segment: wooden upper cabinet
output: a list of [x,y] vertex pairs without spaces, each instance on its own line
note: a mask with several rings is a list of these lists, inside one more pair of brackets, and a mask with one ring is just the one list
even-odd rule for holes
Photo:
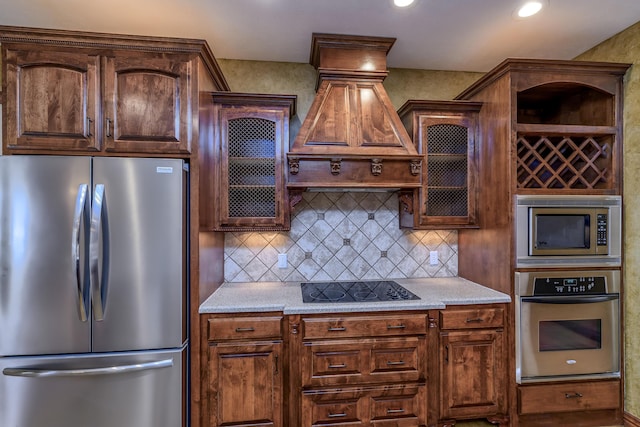
[[411,135],[418,151],[424,158],[422,169],[422,184],[420,189],[401,192],[400,198],[401,202],[400,226],[416,229],[469,228],[477,227],[477,194],[476,184],[478,171],[476,149],[478,134],[478,116],[482,103],[458,101],[432,101],[410,100],[398,111],[404,124]]
[[0,26],[0,41],[2,52],[4,106],[3,111],[3,147],[6,153],[44,153],[48,154],[73,152],[89,154],[127,153],[188,156],[192,149],[192,142],[198,138],[197,125],[198,93],[201,84],[209,90],[228,90],[228,86],[206,43],[199,40],[145,37],[9,27]]
[[4,134],[7,148],[100,151],[100,140],[96,136],[96,122],[100,110],[98,105],[99,59],[96,55],[70,52],[55,52],[35,49],[23,50],[6,47],[4,51],[5,100],[4,111]]
[[[620,194],[622,187],[622,159],[623,77],[630,65],[602,62],[508,59],[484,75],[455,99],[486,102],[488,107],[481,114],[483,143],[491,146],[482,152],[487,156],[479,161],[495,191],[504,193],[498,186],[510,184],[509,194]],[[497,162],[503,158],[516,168],[512,170]]]
[[191,151],[191,99],[197,95],[193,93],[191,74],[192,65],[189,57],[177,55],[141,54],[120,54],[105,59],[104,86],[104,122],[105,147],[107,151],[128,152],[160,152],[187,153]]
[[201,120],[201,124],[210,123],[211,137],[201,144],[203,148],[201,153],[202,171],[201,211],[202,227],[219,231],[259,231],[288,230],[290,226],[290,213],[284,168],[284,160],[289,142],[289,119],[295,112],[295,95],[274,95],[223,93],[211,93],[203,103],[210,102],[209,108]]

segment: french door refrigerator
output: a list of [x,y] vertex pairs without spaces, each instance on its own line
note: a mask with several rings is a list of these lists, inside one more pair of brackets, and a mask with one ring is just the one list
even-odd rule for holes
[[183,161],[174,159],[36,156],[0,156],[0,427],[178,427],[186,425],[187,319],[187,225],[186,194],[188,176]]

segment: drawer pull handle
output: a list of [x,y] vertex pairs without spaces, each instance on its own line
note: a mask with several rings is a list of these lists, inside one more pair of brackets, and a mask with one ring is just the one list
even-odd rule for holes
[[565,398],[569,399],[574,398],[580,398],[584,396],[580,393],[576,392],[572,393],[565,393]]
[[343,363],[341,364],[333,364],[328,366],[328,368],[333,369],[347,368],[347,365]]
[[326,416],[329,418],[340,418],[345,417],[348,415],[345,413],[330,413]]
[[387,414],[393,414],[404,413],[405,411],[406,410],[401,408],[399,409],[387,409]]
[[466,319],[466,323],[480,323],[484,321],[483,319],[478,317],[479,318],[468,318]]
[[390,366],[404,365],[406,363],[403,361],[387,361],[387,365]]
[[398,329],[404,329],[407,327],[403,324],[399,324],[401,325],[387,325],[387,329],[389,330]]
[[242,328],[239,327],[234,330],[237,332],[253,332],[256,330],[252,327],[248,327]]
[[329,327],[328,330],[330,332],[346,331],[346,327]]

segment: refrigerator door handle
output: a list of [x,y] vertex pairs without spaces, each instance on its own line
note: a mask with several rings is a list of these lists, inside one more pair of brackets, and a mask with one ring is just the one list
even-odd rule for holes
[[173,367],[173,359],[166,359],[157,361],[136,364],[109,366],[96,368],[78,369],[60,369],[20,368],[6,368],[2,371],[3,375],[7,376],[39,378],[46,377],[60,377],[79,376],[106,375],[123,374],[163,368]]
[[84,283],[80,268],[81,256],[80,245],[82,221],[85,217],[87,213],[87,202],[88,184],[81,184],[78,188],[73,220],[72,243],[72,265],[74,277],[76,278],[77,301],[77,305],[79,317],[82,322],[88,321],[88,302],[84,292],[88,289]]
[[[90,272],[90,278],[92,298],[92,304],[95,320],[100,321],[104,320],[104,313],[106,309],[106,300],[108,288],[109,270],[109,224],[108,219],[105,186],[102,184],[97,184],[94,191],[91,216],[89,252]],[[102,267],[100,270],[100,249],[102,249]],[[100,248],[100,237],[102,237],[102,248]]]

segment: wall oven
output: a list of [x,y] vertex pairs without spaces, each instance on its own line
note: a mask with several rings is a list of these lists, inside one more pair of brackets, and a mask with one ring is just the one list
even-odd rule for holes
[[620,377],[620,311],[619,307],[620,291],[620,272],[616,270],[582,270],[578,271],[551,271],[515,272],[516,294],[516,378],[518,383],[557,380]]
[[621,266],[621,218],[622,204],[620,196],[607,196],[593,195],[547,196],[519,195],[516,199],[516,241],[517,267],[581,266],[585,267],[608,266]]

